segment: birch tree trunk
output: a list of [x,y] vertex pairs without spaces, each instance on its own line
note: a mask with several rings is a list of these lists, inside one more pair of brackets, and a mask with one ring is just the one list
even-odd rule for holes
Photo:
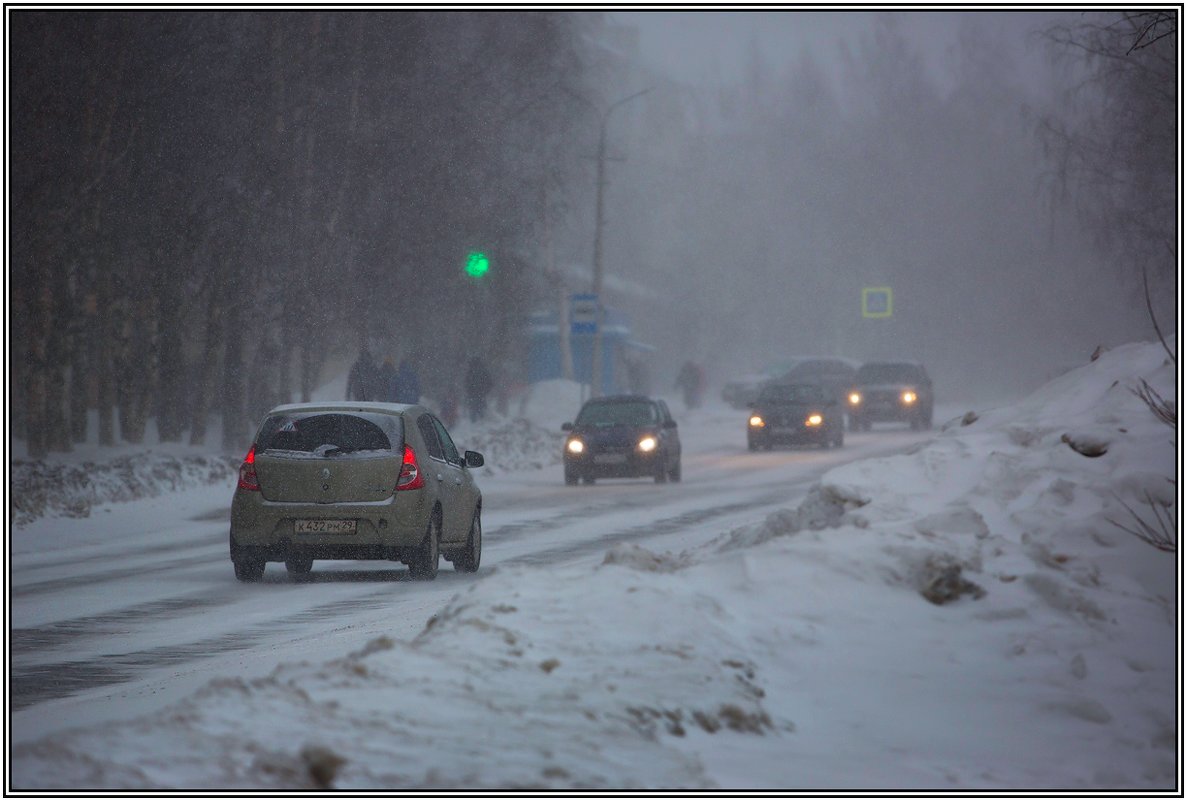
[[[242,293],[236,289],[238,281],[229,281],[228,294],[224,312],[224,333],[223,376],[221,402],[223,427],[222,438],[222,447],[229,451],[247,450],[246,427],[244,417],[244,358],[243,335],[241,322],[243,306],[241,299]],[[226,267],[228,273],[234,268]]]
[[208,294],[204,342],[198,379],[193,395],[193,415],[190,428],[190,445],[204,445],[211,401],[214,392],[222,334],[220,307],[220,294],[213,282]]

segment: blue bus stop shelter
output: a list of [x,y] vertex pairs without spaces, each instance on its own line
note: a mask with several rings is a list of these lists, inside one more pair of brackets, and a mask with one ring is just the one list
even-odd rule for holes
[[[645,363],[655,347],[632,339],[628,319],[616,310],[606,307],[602,333],[602,391],[604,395],[634,392],[647,393]],[[534,382],[562,377],[558,314],[554,311],[533,313],[528,320],[529,350],[528,379]],[[586,331],[584,326],[578,326],[578,332],[569,333],[575,380],[588,385],[592,383],[593,344],[594,334]]]

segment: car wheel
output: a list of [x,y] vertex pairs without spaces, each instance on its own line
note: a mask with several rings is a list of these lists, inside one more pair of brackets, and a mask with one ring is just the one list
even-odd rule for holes
[[591,485],[595,484],[595,478],[589,476],[585,476],[582,480],[584,484]]
[[575,472],[566,466],[564,470],[564,481],[566,485],[571,486],[576,485],[579,479]]
[[666,483],[668,478],[668,474],[665,462],[667,460],[660,460],[658,469],[654,476],[655,483],[659,484]]
[[242,582],[253,582],[261,579],[266,567],[265,560],[247,555],[237,546],[232,531],[229,535],[229,550],[236,578]]
[[669,474],[669,480],[673,482],[681,482],[681,463],[679,458]]
[[414,552],[408,566],[412,578],[418,580],[434,580],[437,574],[439,564],[440,516],[440,510],[434,510],[429,522],[424,541]]
[[264,560],[256,558],[241,558],[233,559],[234,572],[237,579],[242,582],[256,582],[262,579],[266,566]]
[[834,447],[839,448],[843,447],[844,441],[844,430],[842,426],[838,426],[836,432],[834,443]]
[[291,557],[285,560],[285,565],[290,578],[294,579],[298,579],[307,577],[311,571],[313,562],[312,557]]
[[482,542],[481,535],[480,509],[476,509],[474,515],[466,546],[464,550],[458,553],[453,560],[454,569],[459,572],[472,573],[477,571],[480,563]]
[[758,443],[752,439],[749,439],[747,444],[749,451],[753,452],[758,450]]

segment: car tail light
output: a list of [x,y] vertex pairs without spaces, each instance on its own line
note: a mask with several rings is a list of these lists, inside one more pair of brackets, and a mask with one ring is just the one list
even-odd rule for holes
[[244,460],[239,470],[238,487],[245,490],[252,491],[260,491],[260,486],[255,467],[255,446],[254,443],[246,455]]
[[418,489],[424,487],[424,479],[420,473],[414,450],[410,446],[405,445],[403,461],[397,483],[395,488],[397,491]]

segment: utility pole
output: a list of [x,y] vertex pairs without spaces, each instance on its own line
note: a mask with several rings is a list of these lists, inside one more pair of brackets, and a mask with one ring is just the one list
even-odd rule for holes
[[597,158],[596,215],[593,266],[593,284],[592,291],[597,299],[597,313],[593,344],[592,360],[591,397],[599,397],[602,393],[602,332],[604,320],[602,299],[603,279],[602,236],[604,217],[604,198],[607,126],[611,112],[618,107],[650,91],[651,87],[621,99],[610,105],[602,115]]

